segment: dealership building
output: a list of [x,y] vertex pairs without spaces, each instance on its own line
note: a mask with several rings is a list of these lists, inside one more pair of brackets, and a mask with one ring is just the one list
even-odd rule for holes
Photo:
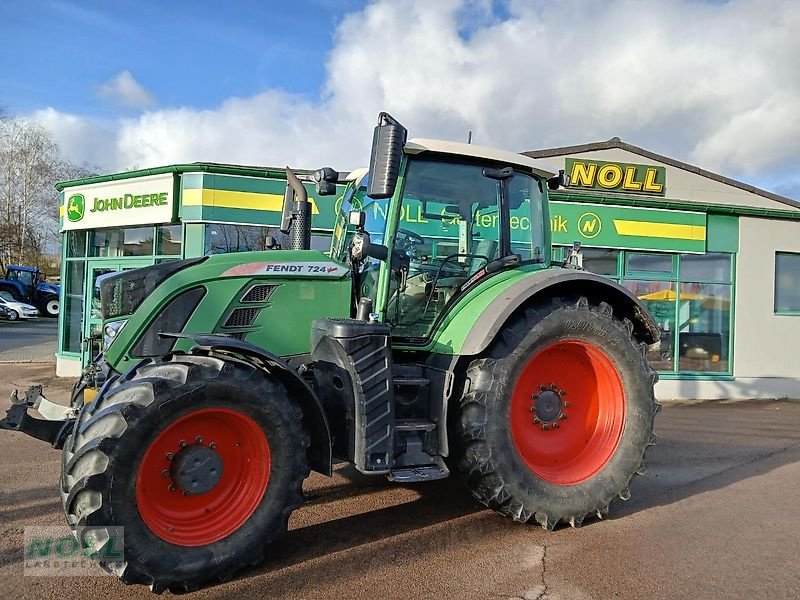
[[[614,139],[605,142],[527,152],[565,170],[569,185],[551,193],[550,224],[555,260],[563,260],[575,241],[581,243],[584,268],[616,280],[636,294],[648,307],[661,329],[661,341],[649,348],[648,358],[661,375],[655,392],[660,399],[800,397],[800,370],[792,353],[800,334],[800,203]],[[57,373],[74,377],[99,349],[92,333],[100,328],[98,278],[106,273],[208,254],[266,249],[282,237],[278,231],[286,175],[279,169],[196,163],[121,173],[62,183],[62,308],[59,320]],[[312,247],[327,250],[335,216],[335,197],[318,198],[309,182],[313,226]]]

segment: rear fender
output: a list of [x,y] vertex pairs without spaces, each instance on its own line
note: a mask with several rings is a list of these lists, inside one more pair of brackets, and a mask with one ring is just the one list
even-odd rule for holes
[[571,298],[584,296],[592,303],[608,302],[617,317],[629,319],[633,325],[633,335],[640,341],[650,344],[660,340],[660,332],[657,324],[643,303],[628,289],[602,276],[580,270],[553,268],[523,278],[511,285],[498,295],[470,328],[462,346],[461,355],[477,355],[486,349],[509,318],[518,310],[526,304],[546,301],[551,298]]
[[318,397],[314,391],[308,384],[285,360],[252,344],[223,335],[203,334],[188,334],[162,333],[161,336],[193,340],[196,345],[191,349],[190,353],[205,353],[211,355],[230,356],[247,361],[271,376],[277,378],[286,388],[291,398],[298,403],[303,413],[303,422],[307,429],[311,438],[311,445],[309,449],[309,460],[311,468],[328,476],[332,475],[332,442],[330,429],[326,415]]

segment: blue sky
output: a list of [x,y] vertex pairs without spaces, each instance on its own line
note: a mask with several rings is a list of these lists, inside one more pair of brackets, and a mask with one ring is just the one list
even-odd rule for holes
[[178,162],[211,161],[313,168],[325,163],[346,170],[366,162],[372,124],[378,111],[387,110],[404,122],[415,136],[463,140],[471,130],[475,142],[517,151],[606,140],[613,137],[779,193],[800,199],[800,68],[800,3],[796,0],[672,0],[668,2],[621,0],[305,0],[275,2],[19,0],[0,3],[0,106],[11,114],[37,121],[49,129],[67,159],[106,172]]
[[162,2],[125,0],[106,1],[28,0],[0,3],[0,29],[6,51],[0,53],[0,103],[13,113],[26,113],[52,106],[67,112],[105,116],[119,114],[121,107],[101,98],[96,89],[125,69],[154,96],[156,105],[211,108],[231,96],[247,96],[275,87],[316,98],[324,77],[326,54],[330,49],[337,24],[345,14],[364,5],[364,0],[295,0],[291,2],[199,1]]

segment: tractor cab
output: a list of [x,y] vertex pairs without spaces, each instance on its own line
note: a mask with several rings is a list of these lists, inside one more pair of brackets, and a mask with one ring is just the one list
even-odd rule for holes
[[400,189],[390,197],[376,198],[370,194],[370,173],[376,169],[353,171],[340,204],[330,254],[334,260],[354,264],[356,301],[367,298],[380,318],[391,325],[394,337],[417,341],[426,340],[454,303],[486,276],[514,266],[525,265],[540,269],[549,265],[546,189],[551,173],[526,157],[471,145],[420,139],[404,143],[402,157],[398,158]]

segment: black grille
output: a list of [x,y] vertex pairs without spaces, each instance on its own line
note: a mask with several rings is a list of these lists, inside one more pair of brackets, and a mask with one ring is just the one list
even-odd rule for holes
[[208,257],[201,257],[192,259],[172,261],[152,266],[118,273],[104,278],[100,284],[101,311],[103,319],[133,314],[140,304],[165,280],[181,270],[204,261]]
[[241,302],[246,303],[262,303],[267,301],[277,286],[262,284],[252,286],[241,299]]
[[132,351],[133,355],[139,357],[160,356],[172,350],[176,340],[172,338],[161,338],[158,333],[178,333],[182,332],[191,315],[207,291],[202,287],[197,287],[184,292],[172,299],[169,303],[153,320],[139,339]]
[[227,328],[244,327],[250,326],[254,321],[260,312],[262,308],[257,308],[238,308],[231,312],[223,326]]

